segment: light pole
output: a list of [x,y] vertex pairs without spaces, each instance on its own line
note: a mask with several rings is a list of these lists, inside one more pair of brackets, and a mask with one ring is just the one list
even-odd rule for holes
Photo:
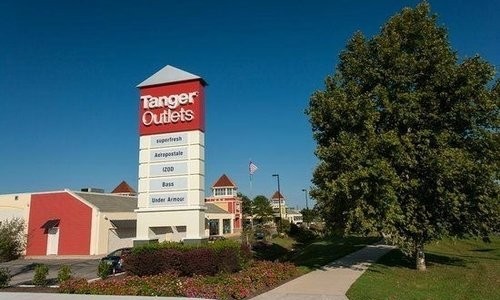
[[306,227],[309,228],[308,223],[309,222],[305,222],[306,217],[308,220],[309,215],[308,202],[308,193],[306,189],[302,189],[302,190],[305,194],[306,205],[306,209],[305,213],[306,211],[307,216],[303,216]]
[[302,190],[305,194],[306,206],[307,211],[308,209],[308,194],[306,189],[302,189]]
[[281,233],[282,221],[282,217],[281,200],[280,185],[279,174],[273,174],[272,176],[277,178],[278,192],[279,210],[279,225],[278,232]]

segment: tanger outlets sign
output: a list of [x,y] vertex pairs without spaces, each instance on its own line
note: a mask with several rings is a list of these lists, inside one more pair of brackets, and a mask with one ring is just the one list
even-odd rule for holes
[[[144,241],[156,240],[160,241],[181,238],[185,240],[200,240],[205,238],[205,208],[204,204],[205,152],[204,136],[205,132],[204,89],[206,83],[201,77],[170,66],[166,66],[139,84],[139,111],[138,115],[139,129],[139,169],[137,223],[137,240]],[[154,228],[185,228],[185,232],[172,229],[176,234],[165,233]]]
[[140,104],[140,135],[171,132],[179,132],[191,130],[199,130],[204,131],[204,122],[203,87],[199,81],[189,81],[172,85],[154,86],[141,89]]
[[[141,96],[144,112],[142,116],[142,123],[147,126],[153,125],[158,125],[181,122],[191,122],[195,116],[193,109],[185,109],[184,106],[194,104],[195,98],[200,92],[194,92],[155,97],[150,95]],[[154,112],[151,110],[157,108],[164,108],[160,114]],[[179,106],[180,110],[176,110]]]

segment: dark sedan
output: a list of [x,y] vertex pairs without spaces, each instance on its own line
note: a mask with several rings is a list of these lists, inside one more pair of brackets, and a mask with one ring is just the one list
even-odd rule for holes
[[133,248],[120,248],[110,253],[106,256],[101,259],[101,261],[105,262],[112,267],[113,273],[123,272],[123,257],[126,255],[131,253],[132,249]]

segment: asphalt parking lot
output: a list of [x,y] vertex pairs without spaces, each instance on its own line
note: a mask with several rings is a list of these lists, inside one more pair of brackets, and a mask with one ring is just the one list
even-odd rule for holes
[[12,277],[10,283],[12,286],[25,284],[29,284],[33,278],[35,268],[37,264],[46,264],[49,268],[49,273],[46,279],[57,279],[58,270],[64,265],[67,265],[71,268],[72,276],[89,279],[97,278],[97,269],[100,259],[98,258],[84,258],[80,259],[20,259],[2,263],[0,263],[0,267],[7,267],[10,271]]

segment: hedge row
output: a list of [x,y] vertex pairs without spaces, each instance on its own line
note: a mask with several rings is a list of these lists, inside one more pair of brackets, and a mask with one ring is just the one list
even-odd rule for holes
[[242,269],[249,261],[251,257],[251,253],[247,246],[241,245],[237,242],[228,240],[223,240],[211,244],[200,246],[188,246],[177,243],[164,243],[152,245],[148,245],[134,249],[132,253],[128,255],[124,258],[124,269],[132,274],[140,276],[148,276],[166,273],[170,273],[182,276],[205,275],[214,275],[220,273],[233,273]]
[[144,277],[132,276],[88,283],[85,279],[71,279],[60,284],[59,292],[64,293],[89,294],[112,295],[128,295],[178,297],[188,297],[218,299],[242,299],[267,290],[278,285],[284,281],[300,275],[298,269],[291,263],[277,263],[265,261],[257,261],[238,273],[228,274],[220,274],[216,276],[207,276],[179,277],[171,273]]

